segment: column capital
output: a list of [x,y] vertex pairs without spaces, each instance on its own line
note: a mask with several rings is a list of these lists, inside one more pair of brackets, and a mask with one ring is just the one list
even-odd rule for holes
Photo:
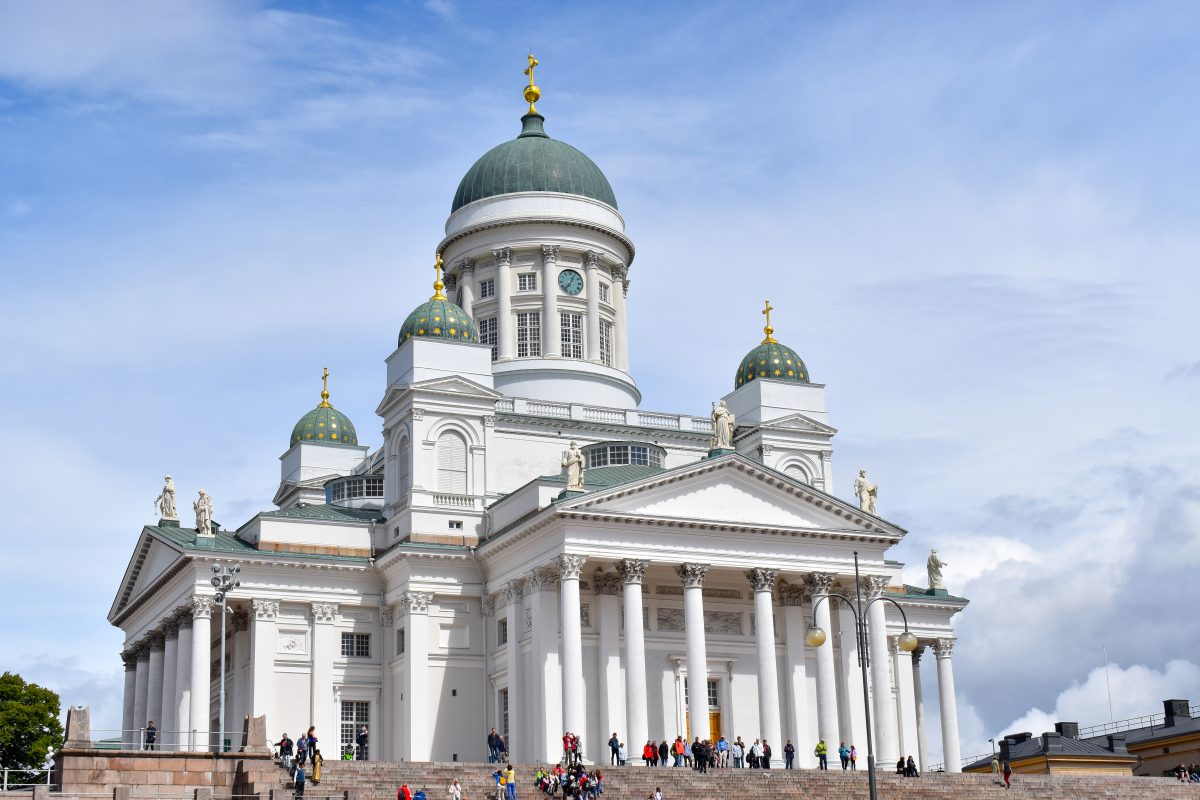
[[330,624],[334,622],[339,610],[338,604],[328,603],[311,603],[314,623]]
[[745,573],[747,579],[753,588],[755,592],[771,592],[778,574],[778,570],[766,568],[752,568]]
[[785,581],[779,583],[780,605],[787,606],[797,607],[802,605],[804,597],[804,587],[799,584],[790,583]]
[[150,657],[150,647],[147,639],[141,639],[135,645],[136,660],[140,662],[148,662]]
[[433,594],[426,592],[407,591],[402,594],[400,598],[400,606],[406,611],[411,614],[427,614]]
[[685,588],[701,588],[703,580],[710,567],[708,564],[692,563],[684,563],[677,566],[676,570]]
[[924,644],[919,644],[911,653],[914,665],[919,665],[921,658],[924,653],[926,648]]
[[252,608],[255,620],[266,621],[273,621],[277,619],[280,604],[278,599],[256,598],[252,600]]
[[136,668],[138,657],[137,650],[133,648],[122,651],[120,655],[126,671],[131,671],[136,670]]
[[862,586],[869,599],[874,599],[882,596],[888,585],[890,579],[886,576],[872,575],[868,575],[862,579]]
[[599,267],[601,259],[601,255],[598,251],[588,250],[584,254],[584,265],[587,270],[595,269]]
[[507,605],[512,605],[518,602],[523,595],[524,583],[524,579],[519,578],[508,581],[504,586],[502,591]]
[[808,575],[806,581],[809,588],[814,597],[829,594],[837,577],[835,573],[813,572]]
[[481,608],[482,612],[486,617],[490,617],[494,616],[495,608],[495,599],[491,596],[486,596],[486,595],[481,598]]
[[380,608],[380,613],[381,625],[386,629],[394,627],[394,619],[395,617],[393,607],[389,605],[385,605]]
[[623,283],[627,281],[627,267],[623,264],[616,264],[609,268],[614,280],[619,281]]
[[555,570],[543,568],[539,568],[530,572],[525,581],[525,592],[527,595],[536,593],[545,590],[552,590],[557,589],[560,580],[558,574]]
[[191,598],[191,612],[194,619],[198,619],[202,618],[207,619],[211,618],[214,603],[213,596],[209,595],[193,595]]
[[504,248],[493,249],[492,252],[497,262],[497,266],[506,266],[511,264],[511,248],[507,247],[502,247]]
[[163,618],[162,625],[164,635],[166,639],[178,638],[179,625],[177,617],[173,615]]
[[586,562],[586,556],[570,554],[561,554],[554,559],[554,564],[558,571],[560,580],[578,580],[581,574],[583,567]]
[[956,639],[952,638],[939,638],[934,640],[932,645],[935,655],[938,660],[946,659],[950,659],[952,655]]
[[543,244],[541,250],[544,261],[551,263],[556,263],[560,250],[560,245],[547,245]]
[[148,649],[152,652],[160,652],[164,650],[165,644],[165,637],[162,631],[154,631],[148,634]]
[[476,263],[474,259],[463,257],[456,262],[459,274],[466,278],[473,274]]
[[593,583],[597,595],[609,595],[614,596],[620,593],[622,582],[622,575],[618,572],[598,572],[595,575]]
[[181,608],[176,610],[175,617],[177,625],[180,630],[190,630],[193,626],[193,619],[191,610],[187,608]]
[[650,562],[648,560],[632,559],[624,559],[617,563],[617,568],[625,584],[642,584],[645,574]]

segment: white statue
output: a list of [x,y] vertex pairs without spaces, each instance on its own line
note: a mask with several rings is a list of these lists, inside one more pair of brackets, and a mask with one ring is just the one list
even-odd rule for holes
[[171,476],[167,474],[164,478],[165,484],[160,494],[155,501],[155,508],[159,510],[161,519],[165,520],[178,521],[178,517],[176,503],[176,492],[175,485]]
[[733,441],[735,425],[735,415],[728,409],[725,401],[721,399],[720,403],[714,403],[711,416],[713,425],[713,435],[711,441],[711,449],[733,449]]
[[198,500],[193,501],[193,506],[196,516],[196,528],[198,536],[213,536],[212,529],[213,506],[211,497],[202,489],[200,489]]
[[927,561],[927,566],[929,589],[945,589],[942,572],[942,568],[948,566],[948,563],[940,559],[937,553],[936,549],[932,549],[929,557]]
[[574,441],[570,441],[569,448],[562,453],[561,466],[565,470],[567,479],[566,486],[566,491],[582,491],[584,478],[584,461],[582,452]]
[[855,480],[854,485],[854,494],[858,497],[859,501],[860,509],[868,513],[873,514],[877,513],[876,506],[878,487],[867,479],[866,470],[860,468],[858,476]]

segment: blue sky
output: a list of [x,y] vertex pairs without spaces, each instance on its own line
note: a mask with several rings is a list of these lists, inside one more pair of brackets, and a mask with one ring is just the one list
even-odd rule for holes
[[220,521],[231,528],[270,503],[291,424],[318,400],[320,368],[331,367],[333,400],[375,446],[386,357],[405,313],[429,293],[430,264],[459,177],[482,152],[517,133],[524,53],[536,49],[548,132],[585,150],[609,175],[639,253],[631,271],[632,367],[650,409],[700,413],[731,387],[739,357],[758,341],[762,298],[771,297],[777,333],[828,387],[840,495],[861,466],[880,483],[880,511],[912,532],[896,554],[918,566],[932,545],[947,559],[949,588],[974,600],[960,620],[956,661],[965,754],[987,749],[987,738],[1068,718],[1087,724],[1108,719],[1100,648],[1109,650],[1115,717],[1151,713],[1167,695],[1200,700],[1200,662],[1184,630],[1200,594],[1190,576],[1200,558],[1200,327],[1194,307],[1199,288],[1200,7],[1190,3],[612,3],[597,4],[45,2],[0,1],[0,318],[8,424],[0,474],[6,595],[0,623],[11,634],[0,665],[62,690],[67,703],[90,703],[109,728],[119,722],[120,634],[103,619],[164,472],[214,495]]

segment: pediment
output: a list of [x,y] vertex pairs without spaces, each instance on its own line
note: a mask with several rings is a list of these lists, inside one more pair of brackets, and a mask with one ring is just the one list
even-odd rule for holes
[[143,530],[129,562],[118,593],[109,614],[110,619],[147,591],[184,556],[181,551],[155,537],[147,530]]
[[833,435],[837,433],[837,429],[822,423],[801,413],[796,413],[776,419],[762,425],[762,429],[780,429]]
[[501,393],[458,375],[453,377],[437,378],[411,384],[408,388],[413,391],[459,394],[477,396],[485,396],[499,398],[503,396]]

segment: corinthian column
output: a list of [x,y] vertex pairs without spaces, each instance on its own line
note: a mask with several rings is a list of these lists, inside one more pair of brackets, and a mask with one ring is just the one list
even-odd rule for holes
[[148,669],[146,715],[149,720],[154,721],[156,728],[161,729],[163,693],[165,637],[161,631],[151,632],[149,645],[150,649]]
[[624,623],[626,717],[627,721],[627,745],[630,755],[648,741],[647,696],[644,633],[642,605],[642,585],[649,562],[644,560],[626,559],[619,562],[618,567],[624,582]]
[[560,249],[558,245],[542,245],[543,267],[542,276],[543,312],[542,333],[543,341],[542,352],[544,357],[555,358],[561,356],[561,328],[557,304],[558,291],[557,284],[558,269],[556,263]]
[[[877,763],[887,764],[894,763],[899,755],[896,716],[891,682],[890,657],[887,635],[885,601],[871,602],[867,613],[870,642],[870,666],[877,752],[876,757]],[[875,600],[883,595],[888,583],[887,576],[867,576],[864,587],[870,600]]]
[[122,744],[125,749],[133,748],[136,736],[135,730],[140,726],[135,724],[135,711],[137,691],[136,681],[137,667],[137,651],[130,649],[122,652],[121,656],[125,669],[123,703],[122,730]]
[[955,641],[953,638],[942,638],[934,641],[933,645],[937,663],[937,669],[944,763],[945,771],[949,773],[961,773],[961,761],[954,680],[951,658]]
[[150,651],[148,642],[142,641],[136,648],[136,666],[134,720],[132,738],[132,744],[137,749],[142,749],[144,743],[139,731],[145,727],[147,720],[148,696],[147,692],[150,669]]
[[[839,737],[836,677],[832,641],[828,641],[822,646],[815,648],[818,725],[818,736],[835,750]],[[824,631],[832,639],[831,619],[828,600],[817,602],[828,596],[836,577],[834,573],[811,573],[807,580],[813,603],[813,624]]]
[[[624,736],[628,737],[623,699],[624,695],[621,676],[620,654],[619,605],[618,597],[622,581],[621,575],[616,572],[596,571],[593,583],[596,596],[598,636],[599,707],[601,735],[607,738],[611,733],[625,731]],[[598,761],[605,751],[598,743],[594,752]]]
[[197,750],[207,750],[210,745],[211,694],[210,663],[212,653],[211,624],[213,597],[208,595],[194,595],[191,599],[193,624],[191,653],[189,730],[195,733],[188,749]]
[[761,735],[782,754],[780,711],[774,627],[773,596],[772,591],[778,571],[764,568],[755,568],[747,571],[746,576],[754,591],[756,642],[758,666],[758,690]]
[[[583,736],[586,699],[583,678],[582,641],[579,587],[579,578],[587,557],[578,555],[562,554],[555,559],[560,581],[560,611],[562,638],[562,671],[561,682],[563,717],[563,730]],[[585,737],[584,742],[586,748],[589,737]]]
[[629,372],[628,324],[626,307],[627,299],[627,270],[623,265],[612,268],[614,282],[612,287],[615,316],[614,334],[615,340],[615,366],[622,371]]
[[428,653],[429,649],[428,610],[432,597],[431,593],[407,591],[401,596],[400,605],[406,616],[406,660],[404,696],[407,710],[405,724],[408,735],[409,752],[407,758],[412,761],[430,761],[432,757],[431,721],[429,715]]
[[688,706],[691,737],[699,737],[701,741],[711,738],[708,713],[707,665],[702,582],[711,565],[694,563],[683,563],[676,568],[683,583],[686,646],[685,650],[688,676]]
[[462,301],[461,306],[466,313],[473,318],[473,306],[475,295],[475,287],[474,278],[475,260],[468,258],[462,258],[457,262],[459,283]]
[[924,713],[923,693],[920,670],[920,660],[925,650],[925,646],[919,646],[912,654],[912,672],[913,690],[916,721],[916,738],[918,754],[918,762],[921,773],[928,769],[928,763]]
[[506,247],[493,250],[497,266],[496,288],[497,314],[498,360],[506,360],[514,358],[515,340],[515,324],[512,313],[511,249]]
[[813,751],[815,744],[809,733],[807,694],[806,645],[805,638],[806,628],[803,610],[804,592],[801,586],[785,582],[780,584],[780,599],[783,610],[783,620],[786,642],[786,665],[783,684],[787,687],[788,723],[797,753],[806,756]]
[[599,292],[600,256],[598,252],[590,250],[584,254],[584,261],[586,276],[586,298],[587,310],[585,352],[586,359],[594,362],[600,360],[600,325]]
[[520,644],[524,629],[523,598],[523,580],[518,579],[506,583],[503,590],[507,611],[507,640],[505,646],[505,657],[508,697],[509,726],[505,740],[510,756],[515,758],[524,757],[527,735],[523,726],[526,718],[522,682],[523,672],[520,661]]
[[177,742],[179,750],[187,750],[194,746],[191,740],[191,679],[193,636],[193,623],[192,614],[190,610],[176,610],[176,623],[178,627],[178,644],[176,678],[176,710],[175,714],[176,728],[179,732]]
[[173,616],[162,621],[165,640],[164,645],[162,698],[160,715],[161,719],[157,722],[160,732],[159,740],[162,749],[177,749],[178,740],[176,715],[177,709],[176,697],[177,693],[176,681],[178,650],[178,625]]

